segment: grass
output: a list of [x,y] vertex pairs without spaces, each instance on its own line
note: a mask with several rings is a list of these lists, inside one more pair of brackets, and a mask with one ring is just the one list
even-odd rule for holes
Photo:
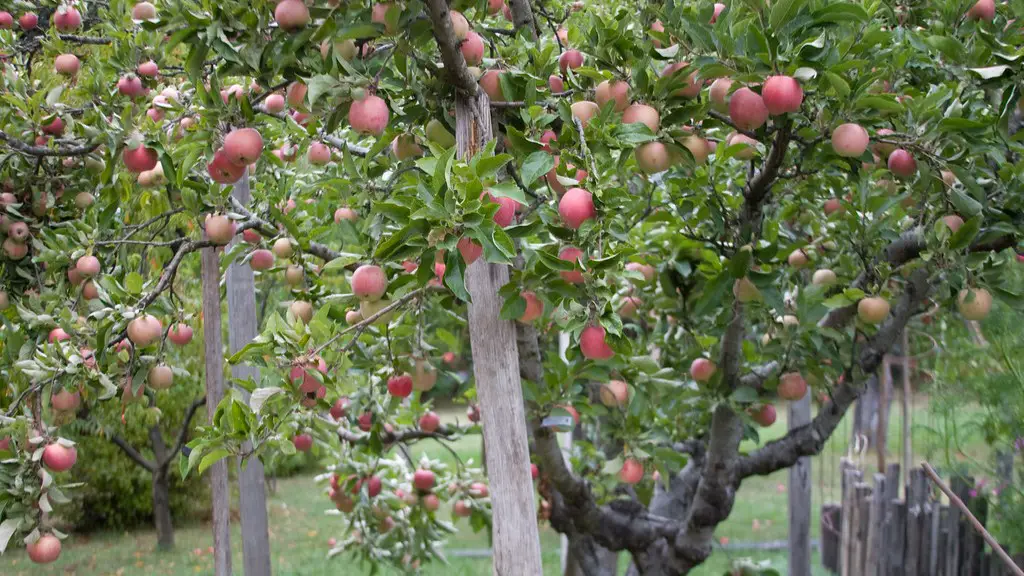
[[[7,575],[57,576],[61,575],[176,576],[213,573],[212,538],[208,525],[198,524],[177,527],[175,551],[157,552],[155,534],[151,530],[71,536],[59,561],[45,568],[32,565],[21,549],[11,549],[0,561],[0,573]],[[326,559],[329,537],[342,538],[339,518],[325,515],[327,500],[311,477],[283,479],[269,502],[270,538],[274,574],[296,576],[340,573],[369,574],[368,567],[359,568],[344,558]],[[715,531],[720,542],[737,543],[787,539],[787,470],[767,476],[750,478],[741,485],[731,516]],[[842,424],[821,455],[812,459],[812,538],[820,538],[819,510],[822,500],[836,500],[839,496],[838,463],[848,449],[849,423]],[[707,576],[724,574],[732,558],[750,557],[759,560],[769,560],[782,573],[786,573],[786,551],[729,550],[717,545],[711,558],[692,574]],[[471,576],[491,574],[491,558],[452,557],[448,566],[436,565],[426,567],[422,573],[429,576]],[[544,575],[560,574],[560,536],[545,525],[541,529]],[[472,533],[464,519],[456,525],[463,529],[449,540],[448,551],[488,548],[487,535]],[[469,436],[452,445],[462,457],[480,461],[479,438]],[[889,454],[898,455],[901,422],[897,410],[890,419]],[[239,525],[235,522],[232,535],[235,572],[240,574],[242,564]],[[786,431],[785,410],[780,410],[780,421],[763,432],[762,441],[782,436]],[[427,451],[434,457],[451,459],[450,453],[425,443],[417,449]],[[875,471],[874,453],[860,459],[866,477]],[[915,446],[922,446],[926,432],[922,425],[914,429]],[[916,422],[926,422],[923,406],[914,410]],[[815,555],[812,564],[815,574],[826,574]],[[984,458],[979,446],[971,445],[970,450],[975,458]],[[741,448],[746,451],[756,446],[747,442]],[[385,569],[384,574],[398,574]],[[629,562],[623,554],[622,564]]]

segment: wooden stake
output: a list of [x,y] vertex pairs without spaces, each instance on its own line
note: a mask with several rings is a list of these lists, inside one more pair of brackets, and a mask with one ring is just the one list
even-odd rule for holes
[[[251,458],[244,466],[238,461],[238,471],[244,570],[245,576],[271,576],[271,566],[264,468],[259,458]],[[227,272],[228,334],[230,354],[236,353],[258,335],[254,281],[254,275],[250,266],[241,264],[237,261],[230,265]],[[244,206],[248,206],[251,200],[248,169],[233,187],[231,195]],[[259,368],[248,365],[237,365],[232,367],[232,377],[243,380],[250,378],[258,382],[260,377]],[[242,397],[248,402],[249,392],[242,388],[237,388]],[[248,442],[242,446],[247,450],[252,448]],[[237,236],[233,243],[241,241]]]
[[[789,516],[789,576],[811,576],[811,555],[810,538],[811,516],[811,461],[809,457],[802,457],[789,470],[788,500]],[[810,390],[808,390],[802,399],[789,403],[788,416],[788,428],[789,430],[811,423]]]
[[943,482],[928,462],[922,462],[922,468],[931,480],[948,497],[950,501],[967,519],[971,525],[981,536],[990,547],[999,557],[1012,574],[1019,576],[1024,576],[1024,570],[1017,566],[1011,558],[972,513],[959,497]]
[[[491,485],[493,520],[493,574],[498,575],[523,575],[542,574],[542,567],[531,472],[525,412],[521,387],[516,330],[512,322],[499,318],[503,302],[497,291],[509,281],[509,267],[479,260],[465,270],[465,285],[472,299],[468,313],[474,372],[483,425],[488,475]],[[488,96],[480,90],[475,98],[460,95],[456,101],[458,158],[468,160],[493,138]]]
[[[201,249],[201,271],[203,322],[205,352],[206,406],[211,423],[219,403],[224,395],[224,354],[221,330],[221,304],[219,284],[220,275],[219,257],[214,247]],[[228,576],[232,575],[230,532],[230,494],[226,459],[221,459],[208,468],[212,491],[212,502],[214,549],[214,567],[216,576]]]

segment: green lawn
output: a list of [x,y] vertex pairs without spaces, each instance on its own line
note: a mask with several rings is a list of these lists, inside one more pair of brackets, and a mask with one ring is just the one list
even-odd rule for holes
[[[95,575],[140,576],[200,574],[212,574],[211,535],[207,525],[192,525],[179,528],[176,533],[177,547],[174,552],[160,553],[155,550],[155,534],[148,530],[125,533],[107,533],[88,536],[74,535],[66,542],[62,558],[52,566],[43,568],[32,565],[20,549],[11,550],[0,562],[0,573],[15,575]],[[358,570],[344,558],[327,559],[328,538],[342,536],[339,518],[325,515],[327,500],[311,477],[297,477],[280,481],[277,492],[270,501],[270,536],[275,574],[300,576],[335,573],[368,574],[368,569]],[[748,479],[742,486],[730,518],[718,528],[716,535],[732,544],[757,541],[785,540],[787,532],[787,472],[783,471],[769,476]],[[838,460],[846,452],[848,427],[841,426],[821,456],[814,458],[812,474],[814,499],[813,538],[819,535],[818,510],[823,497],[827,500],[839,497]],[[786,551],[726,550],[716,545],[715,553],[707,563],[694,573],[704,576],[723,574],[731,558],[769,559],[785,574]],[[426,575],[461,576],[490,574],[490,559],[458,557],[453,554],[449,566],[436,565],[423,570]],[[541,531],[545,574],[559,574],[559,536],[546,526]],[[472,533],[463,520],[464,530],[450,540],[449,551],[488,548],[486,535]],[[471,457],[479,463],[479,439],[471,436],[456,443],[455,448],[464,458]],[[891,420],[890,453],[897,454],[900,422],[897,411]],[[776,438],[785,432],[785,410],[780,410],[780,422],[764,432],[764,439]],[[241,573],[239,526],[235,523],[233,537],[236,573]],[[424,445],[420,448],[439,458],[451,458],[446,452],[435,446]],[[875,456],[871,453],[863,458],[866,475],[874,471]],[[923,408],[915,411],[915,422],[925,424]],[[922,431],[915,427],[915,445],[923,444]],[[826,574],[817,564],[815,555],[815,574]]]

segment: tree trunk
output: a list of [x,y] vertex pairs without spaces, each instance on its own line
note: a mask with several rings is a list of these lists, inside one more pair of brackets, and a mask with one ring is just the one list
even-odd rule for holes
[[[789,516],[789,576],[811,576],[811,556],[810,537],[812,501],[811,494],[811,457],[802,457],[789,470],[788,502]],[[811,420],[810,391],[808,390],[802,399],[789,404],[788,430],[809,424]]]
[[170,504],[169,470],[167,465],[160,466],[167,459],[167,449],[159,425],[150,426],[148,433],[154,456],[154,465],[152,469],[152,498],[154,522],[158,538],[158,549],[163,550],[171,550],[174,546],[174,535]]
[[[224,395],[224,354],[221,330],[221,304],[219,284],[220,275],[219,258],[215,248],[210,247],[201,249],[202,268],[201,273],[205,354],[206,406],[210,423],[212,422],[218,406]],[[230,576],[232,572],[230,534],[230,493],[226,460],[222,459],[208,468],[212,491],[213,533],[214,539],[214,567],[216,576]]]
[[575,535],[568,539],[568,561],[565,567],[564,576],[618,576],[618,553],[609,551],[597,544],[589,537]]
[[165,466],[156,470],[152,475],[152,498],[154,522],[158,540],[158,549],[166,551],[174,548],[174,531],[170,506],[169,469]]
[[[264,467],[258,458],[251,458],[243,465],[238,458],[238,470],[244,573],[248,576],[271,576],[271,566]],[[227,286],[229,351],[233,354],[253,340],[258,335],[254,280],[253,272],[250,266],[241,264],[236,260],[229,268],[227,274]],[[247,170],[240,180],[233,186],[232,195],[242,205],[248,207],[251,197]],[[232,367],[232,377],[242,380],[251,378],[257,382],[261,379],[258,367],[240,364]],[[249,392],[242,388],[237,388],[244,401],[248,401]],[[245,442],[242,449],[251,450],[251,443]],[[241,241],[236,237],[235,242]]]
[[[491,264],[481,260],[468,267],[465,274],[465,283],[472,300],[469,306],[469,322],[473,364],[487,450],[486,459],[491,485],[493,520],[493,573],[502,576],[542,574],[542,567],[529,460],[529,452],[524,408],[520,381],[515,327],[511,321],[501,320],[499,315],[502,304],[498,291],[509,279],[508,266]],[[470,159],[492,136],[489,100],[485,93],[478,91],[477,96],[470,98],[460,94],[456,101],[458,154],[461,159]]]

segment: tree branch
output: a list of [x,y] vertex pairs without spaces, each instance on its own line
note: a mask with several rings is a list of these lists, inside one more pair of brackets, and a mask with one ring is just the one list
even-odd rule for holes
[[65,34],[59,34],[58,37],[63,41],[77,44],[90,45],[107,45],[112,43],[111,38],[101,37],[94,37]]
[[41,158],[44,157],[71,157],[87,155],[98,148],[99,143],[70,147],[60,147],[53,149],[43,146],[35,146],[26,144],[2,131],[0,131],[0,140],[4,141],[10,148],[27,155]]
[[479,86],[469,71],[454,32],[449,13],[449,8],[446,0],[426,0],[427,9],[432,23],[433,32],[439,48],[444,66],[450,81],[460,93],[468,97],[474,97],[479,90]]
[[[800,457],[818,454],[841,420],[846,411],[861,394],[863,387],[855,385],[851,374],[845,374],[848,378],[834,390],[831,400],[825,404],[810,424],[789,431],[783,438],[767,443],[759,449],[740,459],[738,466],[739,478],[755,475],[765,475],[793,465]],[[929,295],[931,290],[927,269],[918,269],[911,276],[900,299],[891,316],[862,350],[857,365],[866,374],[872,374],[871,378],[878,378],[874,373],[910,319]]]
[[536,23],[529,0],[509,0],[509,5],[512,16],[513,24],[515,30],[525,29],[529,32],[531,39],[536,40],[538,36],[538,31],[536,27]]
[[120,448],[125,454],[139,465],[152,473],[157,469],[154,463],[147,460],[133,447],[119,435],[115,435],[111,437],[111,441]]
[[206,397],[202,396],[193,401],[188,410],[182,423],[176,443],[174,447],[158,465],[162,468],[169,464],[181,450],[187,440],[190,424],[198,409],[206,404]]

